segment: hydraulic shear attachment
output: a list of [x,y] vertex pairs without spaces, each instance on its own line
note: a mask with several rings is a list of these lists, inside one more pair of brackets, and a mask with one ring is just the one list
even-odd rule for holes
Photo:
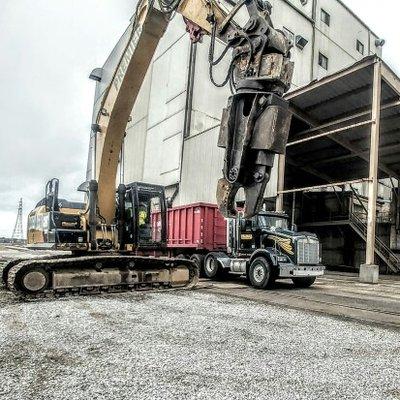
[[249,218],[257,213],[261,208],[267,183],[270,179],[271,171],[274,162],[275,154],[284,154],[291,121],[291,115],[287,102],[275,94],[266,92],[241,92],[230,97],[228,107],[224,109],[219,137],[218,146],[226,149],[223,172],[223,178],[219,180],[217,190],[217,200],[221,213],[227,217],[234,217],[237,213],[235,205],[236,194],[240,188],[244,188],[245,200],[245,217]]
[[[216,33],[215,25],[211,35],[211,44],[216,34],[223,36],[227,44],[232,50],[229,81],[234,94],[229,98],[227,107],[223,112],[221,123],[218,146],[225,148],[225,157],[223,171],[223,178],[219,180],[217,190],[217,200],[220,211],[226,217],[233,217],[237,214],[235,198],[239,189],[243,187],[245,196],[245,217],[251,217],[259,212],[262,206],[265,189],[270,177],[276,154],[284,154],[290,129],[291,115],[287,101],[283,99],[284,93],[289,90],[292,80],[294,64],[290,60],[290,51],[293,45],[282,31],[274,29],[270,17],[272,7],[268,1],[258,0],[245,0],[237,4],[246,5],[250,18],[242,29],[231,24],[228,30],[226,21],[231,22],[232,16],[228,15]],[[215,65],[218,61],[213,61],[214,45],[210,49],[210,66]]]

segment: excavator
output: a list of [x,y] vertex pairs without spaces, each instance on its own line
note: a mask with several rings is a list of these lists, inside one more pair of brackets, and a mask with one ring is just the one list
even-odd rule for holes
[[[158,44],[164,33],[172,16],[177,13],[182,15],[192,42],[201,41],[203,35],[210,35],[209,64],[211,81],[218,86],[229,84],[232,92],[222,113],[218,145],[225,149],[223,176],[218,182],[216,197],[219,210],[227,218],[238,215],[235,200],[239,189],[243,188],[245,196],[244,216],[250,218],[260,210],[276,154],[284,154],[288,137],[291,119],[288,102],[282,97],[290,88],[294,65],[290,58],[291,42],[283,32],[274,28],[271,19],[272,4],[265,0],[244,0],[224,2],[217,0],[157,0],[140,0],[131,27],[130,38],[102,100],[95,122],[97,132],[94,153],[94,176],[77,189],[85,193],[85,203],[74,203],[58,198],[59,182],[55,178],[47,183],[44,197],[28,216],[28,245],[33,248],[69,251],[27,260],[12,260],[3,268],[2,279],[8,289],[18,296],[29,299],[56,296],[155,289],[186,289],[194,287],[198,280],[198,269],[192,261],[179,258],[165,257],[163,250],[165,242],[166,204],[164,188],[142,183],[120,184],[116,190],[116,175],[127,122]],[[226,77],[222,83],[215,82],[212,72],[214,68],[230,51],[231,59]],[[152,227],[151,218],[154,213],[161,213],[161,226]],[[215,44],[217,40],[225,45],[223,52],[215,59]],[[239,11],[247,10],[248,19],[243,24],[238,21]]]

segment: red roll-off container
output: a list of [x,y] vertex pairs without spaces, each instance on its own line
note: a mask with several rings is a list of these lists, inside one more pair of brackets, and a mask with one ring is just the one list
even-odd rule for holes
[[[167,248],[183,248],[209,251],[226,249],[226,222],[216,205],[207,203],[197,203],[188,205],[174,207],[167,210]],[[152,222],[153,226],[159,225],[160,214],[157,213],[152,216]]]

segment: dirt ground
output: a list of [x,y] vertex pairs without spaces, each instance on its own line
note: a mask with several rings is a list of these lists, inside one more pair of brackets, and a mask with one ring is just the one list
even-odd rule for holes
[[315,287],[300,292],[288,283],[280,283],[274,291],[256,291],[239,279],[218,283],[203,281],[196,290],[180,292],[132,293],[28,302],[22,302],[0,288],[0,400],[51,399],[344,399],[400,399],[400,331],[396,323],[399,312],[396,281],[388,281],[374,287],[357,284],[355,276],[331,275],[319,280]]

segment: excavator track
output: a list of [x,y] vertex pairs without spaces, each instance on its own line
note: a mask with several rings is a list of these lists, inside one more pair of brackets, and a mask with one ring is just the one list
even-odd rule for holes
[[24,260],[8,268],[7,283],[7,288],[17,296],[26,299],[35,299],[108,293],[116,293],[139,290],[164,290],[191,289],[198,283],[198,269],[192,261],[180,259],[158,258],[123,255],[98,255],[94,256],[88,256],[61,258],[51,258]]
[[[11,268],[16,265],[22,262],[29,260],[28,258],[16,258],[18,259],[13,259],[8,261],[3,265],[2,272],[1,280],[3,284],[7,289],[8,286],[7,282],[8,280],[8,274]],[[45,255],[38,257],[33,258],[34,260],[51,259],[62,258],[71,257],[70,253],[65,255]]]

